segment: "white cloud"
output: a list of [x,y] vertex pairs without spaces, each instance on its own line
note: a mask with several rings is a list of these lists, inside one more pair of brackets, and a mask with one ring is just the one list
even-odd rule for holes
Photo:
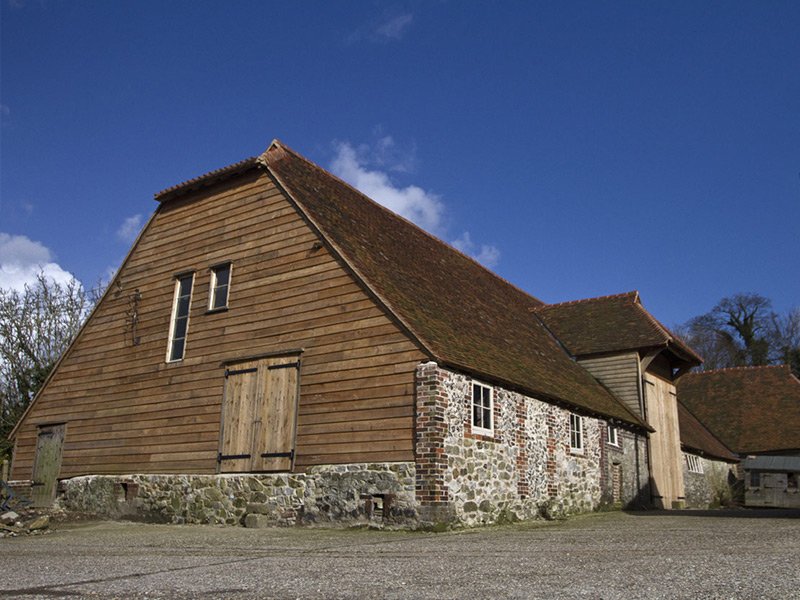
[[499,249],[492,245],[481,244],[479,249],[477,244],[472,241],[470,233],[465,231],[462,235],[450,243],[458,250],[470,256],[488,268],[492,268],[498,264],[501,254]]
[[364,40],[380,43],[386,43],[400,40],[404,35],[413,21],[413,14],[408,13],[399,15],[395,14],[391,15],[385,15],[381,18],[375,19],[364,25],[348,35],[345,42],[349,44],[360,42]]
[[118,239],[129,244],[133,242],[138,235],[141,228],[142,220],[142,214],[137,214],[127,218],[118,229],[116,233]]
[[48,248],[39,242],[31,240],[25,236],[8,234],[0,232],[0,288],[8,289],[23,290],[26,283],[31,286],[36,280],[37,274],[41,272],[47,277],[59,283],[64,284],[74,279],[73,275],[65,270],[53,260],[52,254]]
[[[331,165],[332,172],[355,187],[370,198],[431,232],[435,233],[440,229],[444,206],[437,195],[413,185],[401,187],[394,184],[386,172],[370,169],[368,165],[370,160],[366,158],[370,147],[362,145],[357,150],[351,144],[344,142],[336,144],[336,155]],[[385,167],[385,146],[382,150],[380,142],[378,143],[377,162]],[[390,137],[389,146],[394,145]],[[384,137],[384,146],[388,143]]]
[[405,14],[393,17],[377,26],[374,31],[374,36],[387,40],[399,40],[413,21],[413,14]]
[[[374,133],[380,136],[372,145],[364,144],[356,146],[346,142],[335,143],[336,154],[331,164],[331,171],[372,199],[436,235],[444,236],[446,207],[438,195],[413,185],[402,187],[392,182],[388,172],[410,172],[415,161],[414,152],[406,153],[400,151],[391,136],[385,135],[379,127]],[[458,250],[470,256],[488,268],[492,268],[499,263],[501,252],[495,245],[478,244],[473,241],[469,232],[465,231],[462,235],[451,243]]]

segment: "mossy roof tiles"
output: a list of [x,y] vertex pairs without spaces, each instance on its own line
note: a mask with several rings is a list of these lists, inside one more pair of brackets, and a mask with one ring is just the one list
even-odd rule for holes
[[662,347],[668,348],[684,361],[696,365],[703,361],[700,357],[649,313],[641,304],[638,292],[632,291],[627,293],[535,307],[534,313],[539,316],[573,356],[581,356],[630,350]]
[[678,398],[704,425],[730,449],[740,454],[800,450],[800,381],[791,372],[788,366],[775,366],[734,368],[688,374],[678,379],[677,390]]
[[738,462],[738,458],[717,438],[679,401],[678,405],[678,413],[681,445],[688,451],[698,452],[707,457],[716,458],[729,462]]

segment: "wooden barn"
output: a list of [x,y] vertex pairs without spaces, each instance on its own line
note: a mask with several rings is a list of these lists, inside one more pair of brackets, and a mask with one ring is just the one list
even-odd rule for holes
[[[365,519],[402,523],[453,521],[475,524],[593,509],[608,501],[627,503],[650,495],[648,465],[653,469],[653,482],[667,507],[682,497],[680,483],[671,476],[677,445],[674,374],[698,362],[696,356],[655,322],[632,295],[574,305],[580,310],[614,304],[616,309],[578,317],[597,320],[596,339],[571,335],[569,305],[547,306],[276,141],[264,153],[159,192],[157,206],[104,296],[12,434],[15,444],[11,475],[18,485],[29,484],[38,504],[47,505],[57,496],[65,506],[106,513],[139,512],[176,522],[291,523]],[[631,461],[609,466],[623,436],[632,439]],[[623,331],[632,310],[633,325],[621,345],[611,333]]]

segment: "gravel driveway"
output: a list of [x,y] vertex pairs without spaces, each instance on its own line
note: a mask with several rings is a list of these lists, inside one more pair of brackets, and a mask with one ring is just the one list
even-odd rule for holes
[[99,522],[64,525],[49,535],[1,540],[2,572],[0,596],[22,598],[432,598],[620,598],[800,598],[800,512],[738,512],[606,513],[587,515],[560,522],[538,523],[440,533],[426,533],[348,530],[218,528],[207,526],[150,525],[124,522]]

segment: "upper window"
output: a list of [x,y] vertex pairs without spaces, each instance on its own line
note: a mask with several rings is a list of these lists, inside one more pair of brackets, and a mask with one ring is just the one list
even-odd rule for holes
[[608,425],[607,430],[607,443],[614,446],[620,446],[619,439],[618,430],[619,429],[611,425]]
[[493,391],[491,387],[481,384],[473,382],[472,387],[472,432],[489,435],[493,435]]
[[189,313],[194,276],[194,272],[176,277],[174,298],[167,356],[167,362],[178,361],[183,359],[185,351],[186,339],[188,332]]
[[699,456],[691,454],[685,454],[686,458],[687,466],[689,472],[701,474],[704,472],[702,462]]
[[584,448],[583,429],[583,417],[572,412],[569,417],[570,431],[570,448],[572,452],[582,453]]
[[231,262],[211,267],[211,279],[209,291],[209,310],[217,310],[227,308],[228,302],[231,273]]

